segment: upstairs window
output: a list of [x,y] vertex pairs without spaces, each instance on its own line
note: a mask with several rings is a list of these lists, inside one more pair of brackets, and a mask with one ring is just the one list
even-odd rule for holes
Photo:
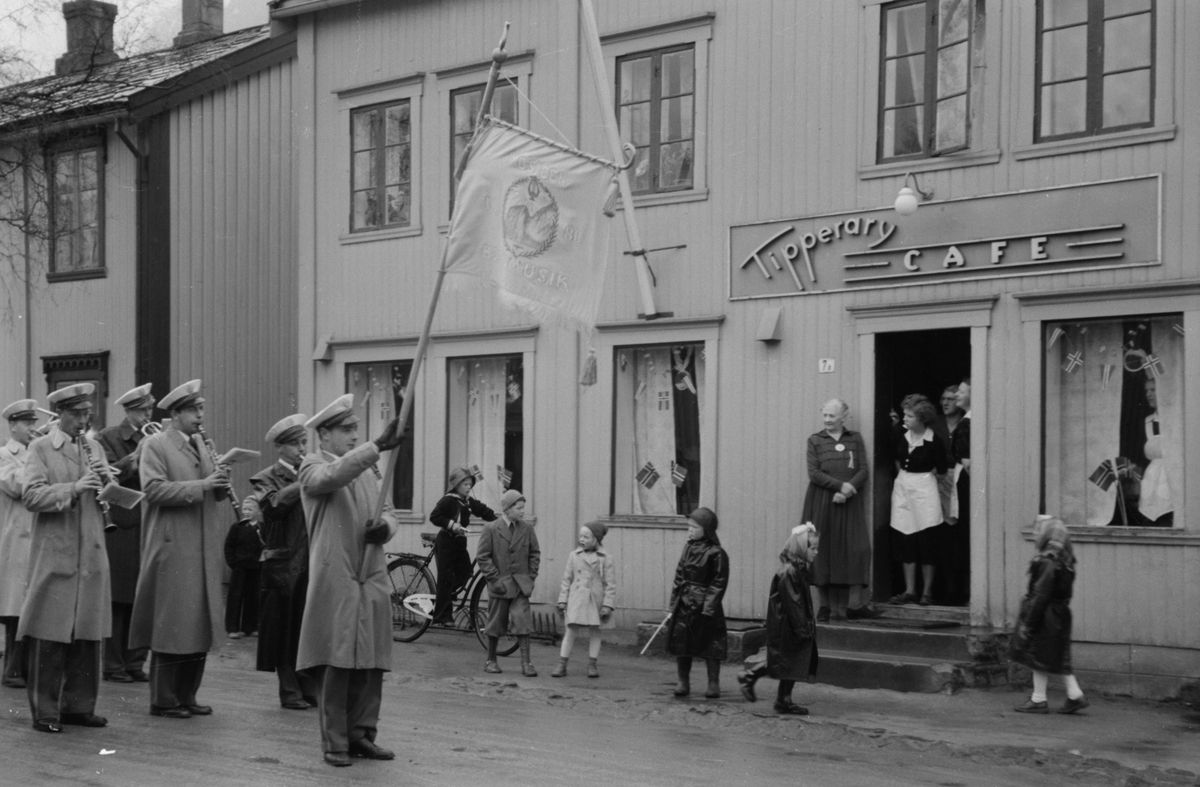
[[1038,141],[1102,134],[1153,125],[1155,88],[1155,0],[1039,0],[1037,8],[1037,97],[1035,127]]
[[53,151],[49,156],[50,174],[50,261],[49,278],[61,280],[104,275],[103,232],[103,150],[99,143]]
[[884,6],[882,13],[877,159],[881,161],[938,156],[970,148],[971,119],[980,98],[980,86],[972,74],[976,60],[982,54],[984,19],[983,0],[911,0]]
[[[477,85],[453,91],[450,102],[451,122],[450,192],[451,196],[450,204],[452,213],[454,197],[457,185],[453,179],[458,165],[473,135],[483,96],[485,85]],[[501,120],[515,125],[519,124],[518,93],[514,85],[499,82],[495,87],[489,114]]]
[[412,201],[412,165],[410,103],[407,99],[399,102],[355,110],[351,114],[352,138],[351,231],[357,232],[410,226]]
[[685,45],[628,55],[617,59],[617,112],[622,136],[637,148],[636,160],[630,171],[630,184],[633,194],[643,194],[684,190],[693,188],[695,151],[695,45]]

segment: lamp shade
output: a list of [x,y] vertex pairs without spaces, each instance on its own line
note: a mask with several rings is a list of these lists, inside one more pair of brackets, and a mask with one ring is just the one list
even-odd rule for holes
[[899,215],[906,216],[911,215],[916,212],[919,204],[917,197],[913,189],[907,186],[903,186],[900,190],[894,204],[894,208]]

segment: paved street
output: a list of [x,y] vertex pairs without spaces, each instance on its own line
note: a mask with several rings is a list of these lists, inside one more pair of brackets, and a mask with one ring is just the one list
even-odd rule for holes
[[767,701],[749,705],[737,694],[732,669],[723,670],[724,699],[681,702],[671,697],[672,663],[639,658],[626,649],[610,648],[601,658],[602,678],[587,680],[578,657],[568,679],[549,679],[557,651],[543,645],[534,646],[541,678],[521,679],[515,658],[502,659],[503,676],[482,674],[483,652],[473,637],[433,631],[416,643],[394,647],[395,666],[386,683],[379,742],[398,751],[396,762],[357,761],[350,769],[332,769],[321,762],[314,712],[280,710],[272,676],[252,671],[254,639],[234,642],[210,661],[200,699],[216,708],[215,716],[177,722],[149,717],[146,685],[103,684],[99,712],[111,718],[106,730],[70,729],[59,737],[33,732],[23,691],[3,689],[4,716],[0,737],[5,756],[0,775],[2,784],[172,785],[303,785],[312,784],[513,785],[610,784],[655,785],[737,784],[872,785],[1127,785],[1200,783],[1200,715],[1180,706],[1093,697],[1093,707],[1081,717],[1024,717],[1009,710],[1020,697],[1012,691],[964,692],[953,696],[846,690],[818,685],[797,687],[795,698],[813,711],[808,719],[780,718],[770,711],[773,681],[760,684]]

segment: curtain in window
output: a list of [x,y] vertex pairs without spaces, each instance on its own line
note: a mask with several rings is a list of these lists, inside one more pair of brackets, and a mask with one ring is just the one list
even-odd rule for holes
[[703,354],[703,350],[694,345],[682,345],[672,348],[673,376],[674,387],[673,396],[676,446],[675,461],[679,468],[686,473],[682,483],[676,486],[676,512],[687,515],[699,506],[701,425],[700,418],[700,394],[703,380],[697,379],[703,367],[703,359],[696,356]]
[[499,514],[499,498],[503,491],[498,475],[498,466],[503,466],[505,461],[506,377],[507,358],[482,358],[466,362],[467,409],[466,416],[466,441],[465,466],[478,465],[484,480],[476,485],[474,495]]
[[1183,398],[1184,392],[1182,319],[1178,316],[1151,319],[1151,339],[1154,359],[1159,362],[1152,367],[1156,371],[1155,387],[1157,406],[1158,435],[1153,435],[1154,427],[1148,427],[1145,454],[1149,462],[1143,474],[1139,510],[1151,522],[1180,507],[1183,487],[1182,462]]
[[633,351],[634,383],[634,471],[640,474],[650,462],[657,477],[636,481],[633,513],[643,515],[673,515],[677,513],[676,488],[671,479],[672,462],[676,456],[676,442],[671,347],[637,349]]
[[[1122,323],[1090,323],[1084,326],[1050,324],[1046,341],[1045,474],[1046,511],[1073,525],[1106,526],[1111,521],[1120,484],[1115,482],[1105,488],[1089,479],[1102,463],[1115,460],[1119,456],[1122,389]],[[1106,377],[1105,366],[1111,367]]]

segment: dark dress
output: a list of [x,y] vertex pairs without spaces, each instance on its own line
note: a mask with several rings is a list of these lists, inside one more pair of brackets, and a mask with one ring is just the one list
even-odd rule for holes
[[[957,479],[956,489],[959,505],[958,520],[956,524],[948,528],[943,540],[945,552],[943,562],[945,595],[949,603],[968,604],[970,593],[970,471],[964,467]],[[970,441],[971,419],[964,416],[950,435],[950,462],[952,466],[970,458]]]
[[[861,434],[845,429],[839,440],[835,440],[825,430],[809,437],[807,447],[807,465],[810,482],[806,494],[801,517],[801,522],[813,522],[820,536],[820,546],[812,573],[813,584],[820,586],[850,586],[867,585],[870,580],[870,544],[862,492],[868,477],[866,449]],[[847,481],[859,492],[841,504],[832,502],[834,496]]]
[[727,634],[722,599],[728,583],[729,573],[728,556],[714,537],[687,542],[677,567],[670,606],[672,616],[668,624],[666,649],[669,655],[723,660],[727,654]]
[[811,596],[808,587],[811,581],[807,569],[797,568],[776,575],[772,580],[768,604],[766,624],[767,643],[762,652],[746,661],[755,678],[765,675],[777,680],[806,681],[817,673],[818,657],[816,638],[816,627]]
[[471,560],[465,534],[457,534],[448,529],[449,524],[456,522],[464,528],[469,527],[471,515],[477,517],[485,523],[495,520],[498,515],[476,498],[465,498],[452,494],[446,494],[436,505],[430,515],[430,520],[439,530],[435,542],[435,562],[437,573],[436,599],[433,614],[434,620],[445,620],[452,614],[451,607],[455,593],[469,580],[472,572]]
[[1030,565],[1028,591],[1021,604],[1017,628],[1010,643],[1010,656],[1013,661],[1035,670],[1056,674],[1072,674],[1070,651],[1072,631],[1072,615],[1069,607],[1075,576],[1073,561],[1056,548],[1052,547],[1036,555]]
[[294,670],[298,651],[300,630],[308,582],[309,549],[306,522],[300,498],[300,489],[295,470],[277,462],[251,478],[263,515],[262,533],[263,545],[260,584],[260,619],[256,669],[263,671],[275,671],[281,667]]

